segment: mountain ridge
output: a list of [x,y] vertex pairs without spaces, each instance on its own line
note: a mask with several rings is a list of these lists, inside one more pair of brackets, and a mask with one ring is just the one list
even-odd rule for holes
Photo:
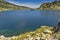
[[60,10],[60,1],[55,1],[53,2],[44,3],[38,8],[36,9],[40,10]]
[[20,10],[27,9],[31,9],[28,7],[15,5],[6,1],[2,0],[0,0],[0,11],[7,10]]

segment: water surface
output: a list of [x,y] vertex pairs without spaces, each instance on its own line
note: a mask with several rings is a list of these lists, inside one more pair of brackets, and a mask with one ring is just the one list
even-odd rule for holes
[[35,11],[29,10],[10,10],[8,11],[0,12],[0,35],[11,36],[15,35],[19,35],[19,34],[23,33],[34,30],[40,27],[41,26],[45,26],[43,25],[48,26],[53,26],[53,27],[57,25],[58,21],[60,18],[60,11],[52,11],[48,10],[48,11],[34,10]]

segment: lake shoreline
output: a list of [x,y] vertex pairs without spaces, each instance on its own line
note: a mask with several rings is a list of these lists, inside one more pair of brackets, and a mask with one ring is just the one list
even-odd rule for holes
[[[6,37],[2,35],[0,37],[1,40],[5,39],[4,40],[18,40],[19,39],[19,40],[27,40],[29,38],[31,40],[31,38],[36,39],[37,38],[37,39],[44,39],[45,38],[45,39],[48,39],[48,38],[45,38],[46,35],[48,35],[47,37],[49,37],[50,40],[53,40],[57,38],[54,38],[55,37],[54,34],[53,34],[54,30],[53,30],[53,27],[49,27],[49,26],[41,26],[41,28],[37,29],[38,30],[32,31],[32,32],[27,32],[27,33],[24,33],[18,36]],[[44,32],[47,32],[47,34],[44,33]],[[40,35],[42,35],[41,37]],[[25,37],[28,37],[28,38]],[[41,31],[41,32],[40,32]],[[34,35],[33,34],[34,34]],[[33,35],[33,36],[32,36]],[[45,36],[44,35],[45,35]],[[53,36],[52,35],[53,35]],[[30,37],[30,38],[29,37]]]

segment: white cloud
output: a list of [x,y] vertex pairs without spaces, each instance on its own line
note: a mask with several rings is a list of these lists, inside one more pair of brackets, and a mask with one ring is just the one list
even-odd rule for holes
[[41,5],[37,4],[34,4],[30,2],[31,3],[21,3],[17,2],[7,1],[16,5],[22,6],[26,6],[32,8],[37,8]]

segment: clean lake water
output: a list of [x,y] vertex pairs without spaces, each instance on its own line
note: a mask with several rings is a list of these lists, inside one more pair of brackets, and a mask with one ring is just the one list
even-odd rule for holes
[[40,10],[32,10],[34,11],[30,10],[12,10],[8,11],[0,12],[0,35],[11,36],[15,35],[19,35],[19,34],[23,33],[34,30],[40,27],[41,26],[53,26],[53,27],[57,25],[58,21],[60,18],[60,11],[52,11],[48,10],[44,11]]

